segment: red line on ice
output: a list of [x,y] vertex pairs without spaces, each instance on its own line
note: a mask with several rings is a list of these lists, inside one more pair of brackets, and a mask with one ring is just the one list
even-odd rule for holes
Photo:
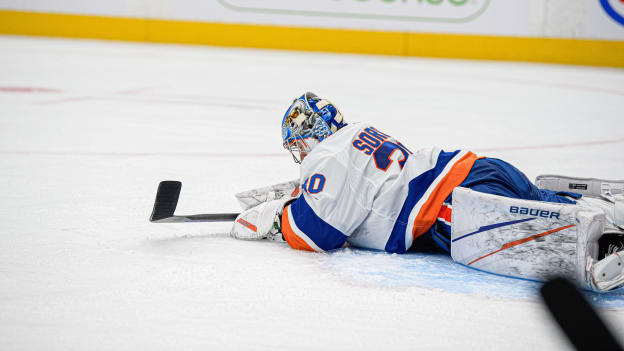
[[485,148],[480,148],[474,149],[472,150],[478,152],[493,151],[498,151],[521,150],[539,149],[550,148],[557,148],[576,147],[585,146],[600,145],[609,144],[620,143],[624,142],[624,138],[620,138],[616,139],[609,139],[597,141],[577,142],[572,143],[556,144],[544,144],[540,145],[520,146],[501,147]]
[[109,156],[138,157],[152,157],[156,156],[175,157],[218,157],[239,158],[278,157],[290,158],[288,153],[195,153],[173,152],[92,152],[58,151],[30,151],[0,150],[0,154],[25,155],[63,156],[92,156],[105,157]]
[[36,87],[29,87],[7,86],[0,86],[0,92],[15,93],[56,93],[61,92],[61,90],[48,88]]

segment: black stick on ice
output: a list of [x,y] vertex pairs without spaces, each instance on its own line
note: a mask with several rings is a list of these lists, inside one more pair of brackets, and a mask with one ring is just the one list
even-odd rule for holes
[[577,350],[623,350],[612,333],[601,319],[596,312],[575,287],[568,280],[561,278],[556,278],[547,282],[541,289],[541,294],[543,299],[551,314],[557,322],[562,330]]
[[178,181],[163,181],[159,184],[152,213],[150,217],[150,222],[159,223],[203,222],[221,222],[234,221],[239,213],[220,213],[206,214],[184,215],[174,215],[181,190],[182,183]]

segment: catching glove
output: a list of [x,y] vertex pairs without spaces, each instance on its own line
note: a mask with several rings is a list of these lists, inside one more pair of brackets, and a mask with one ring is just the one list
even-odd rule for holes
[[246,240],[257,240],[266,239],[283,242],[285,241],[281,232],[281,217],[284,207],[295,199],[286,196],[285,198],[264,202],[239,214],[234,223],[230,232],[231,236],[237,239]]

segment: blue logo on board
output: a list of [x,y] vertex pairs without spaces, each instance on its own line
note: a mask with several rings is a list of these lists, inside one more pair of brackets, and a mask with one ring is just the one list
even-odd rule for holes
[[[624,16],[620,13],[610,4],[609,0],[600,0],[600,2],[603,8],[608,15],[614,20],[620,24],[624,26]],[[624,2],[624,0],[617,0],[623,2]]]

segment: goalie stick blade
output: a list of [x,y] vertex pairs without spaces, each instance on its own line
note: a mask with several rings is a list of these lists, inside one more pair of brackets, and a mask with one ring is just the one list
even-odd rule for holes
[[151,222],[156,222],[168,218],[173,217],[180,194],[182,183],[178,181],[163,181],[159,184],[153,209],[150,219]]
[[153,210],[150,218],[150,222],[157,223],[173,223],[196,222],[225,222],[234,221],[239,213],[220,213],[206,214],[184,215],[174,215],[177,205],[181,190],[182,183],[178,181],[163,181],[159,184]]

